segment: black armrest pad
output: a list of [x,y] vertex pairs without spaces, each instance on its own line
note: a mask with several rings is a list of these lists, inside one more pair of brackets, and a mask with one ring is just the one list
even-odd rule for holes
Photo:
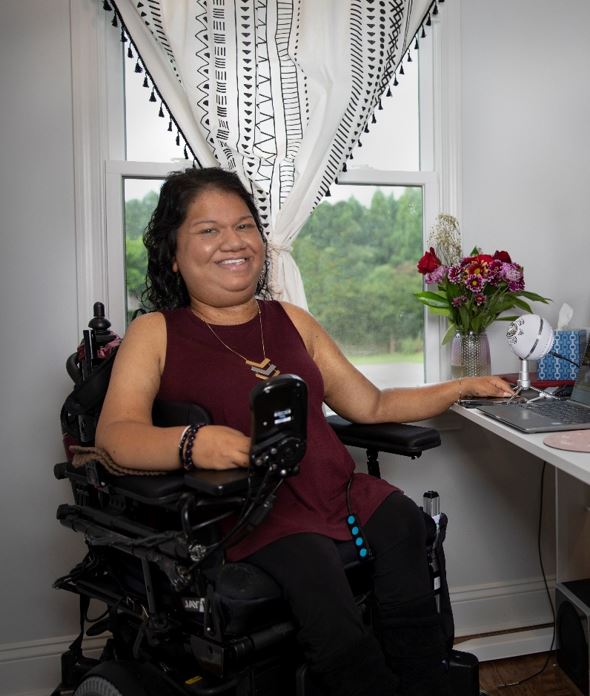
[[248,484],[249,469],[240,468],[222,470],[197,469],[185,474],[184,479],[185,486],[211,496],[219,496],[234,495],[246,491]]
[[439,432],[433,428],[404,424],[392,423],[364,424],[352,423],[336,415],[326,417],[328,422],[344,444],[368,449],[414,457],[420,455],[422,451],[439,446],[441,441]]

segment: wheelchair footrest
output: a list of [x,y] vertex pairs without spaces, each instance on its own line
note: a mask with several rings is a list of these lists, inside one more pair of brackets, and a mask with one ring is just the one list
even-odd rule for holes
[[479,662],[476,656],[470,653],[460,651],[452,649],[448,662],[447,681],[449,693],[455,696],[480,696],[479,679]]

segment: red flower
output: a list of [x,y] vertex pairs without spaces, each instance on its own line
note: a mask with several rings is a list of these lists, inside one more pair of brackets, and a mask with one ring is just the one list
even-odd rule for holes
[[496,250],[496,251],[493,258],[506,263],[512,263],[511,258],[508,252],[503,250],[500,251]]
[[432,272],[441,265],[441,262],[436,255],[434,248],[430,246],[430,250],[424,253],[423,257],[419,261],[417,265],[418,271],[422,274],[430,273]]

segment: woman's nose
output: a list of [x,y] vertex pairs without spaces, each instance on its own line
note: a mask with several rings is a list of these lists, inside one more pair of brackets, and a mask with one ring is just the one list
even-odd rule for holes
[[228,226],[223,230],[222,243],[222,248],[231,249],[238,249],[243,248],[245,244],[244,240],[237,230],[232,227]]

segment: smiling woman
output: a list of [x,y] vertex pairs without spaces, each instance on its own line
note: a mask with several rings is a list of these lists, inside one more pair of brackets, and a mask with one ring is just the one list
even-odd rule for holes
[[[378,693],[394,693],[397,677],[435,694],[442,663],[443,641],[424,552],[424,519],[419,508],[388,482],[354,470],[356,465],[322,413],[324,403],[346,419],[367,423],[420,420],[442,412],[461,395],[503,395],[510,389],[500,378],[471,378],[413,389],[379,389],[349,362],[331,337],[309,312],[288,303],[264,298],[265,245],[253,201],[235,174],[219,169],[190,169],[167,176],[145,236],[148,253],[148,299],[156,311],[133,320],[118,351],[96,434],[96,445],[105,449],[119,466],[156,470],[248,467],[250,459],[250,394],[256,384],[282,372],[299,376],[307,384],[307,446],[298,475],[284,480],[265,519],[226,552],[228,560],[247,559],[273,576],[283,589],[299,627],[298,637],[309,663],[330,696],[373,696]],[[375,558],[375,589],[384,639],[381,646],[361,620],[334,543],[351,538],[346,520],[353,509],[366,530]],[[163,428],[153,426],[151,417],[154,400],[198,403],[210,414],[211,421]],[[418,667],[401,659],[400,647],[418,634],[420,647],[428,646]],[[322,562],[322,584],[317,584],[317,568]],[[398,539],[390,530],[402,530]]]

